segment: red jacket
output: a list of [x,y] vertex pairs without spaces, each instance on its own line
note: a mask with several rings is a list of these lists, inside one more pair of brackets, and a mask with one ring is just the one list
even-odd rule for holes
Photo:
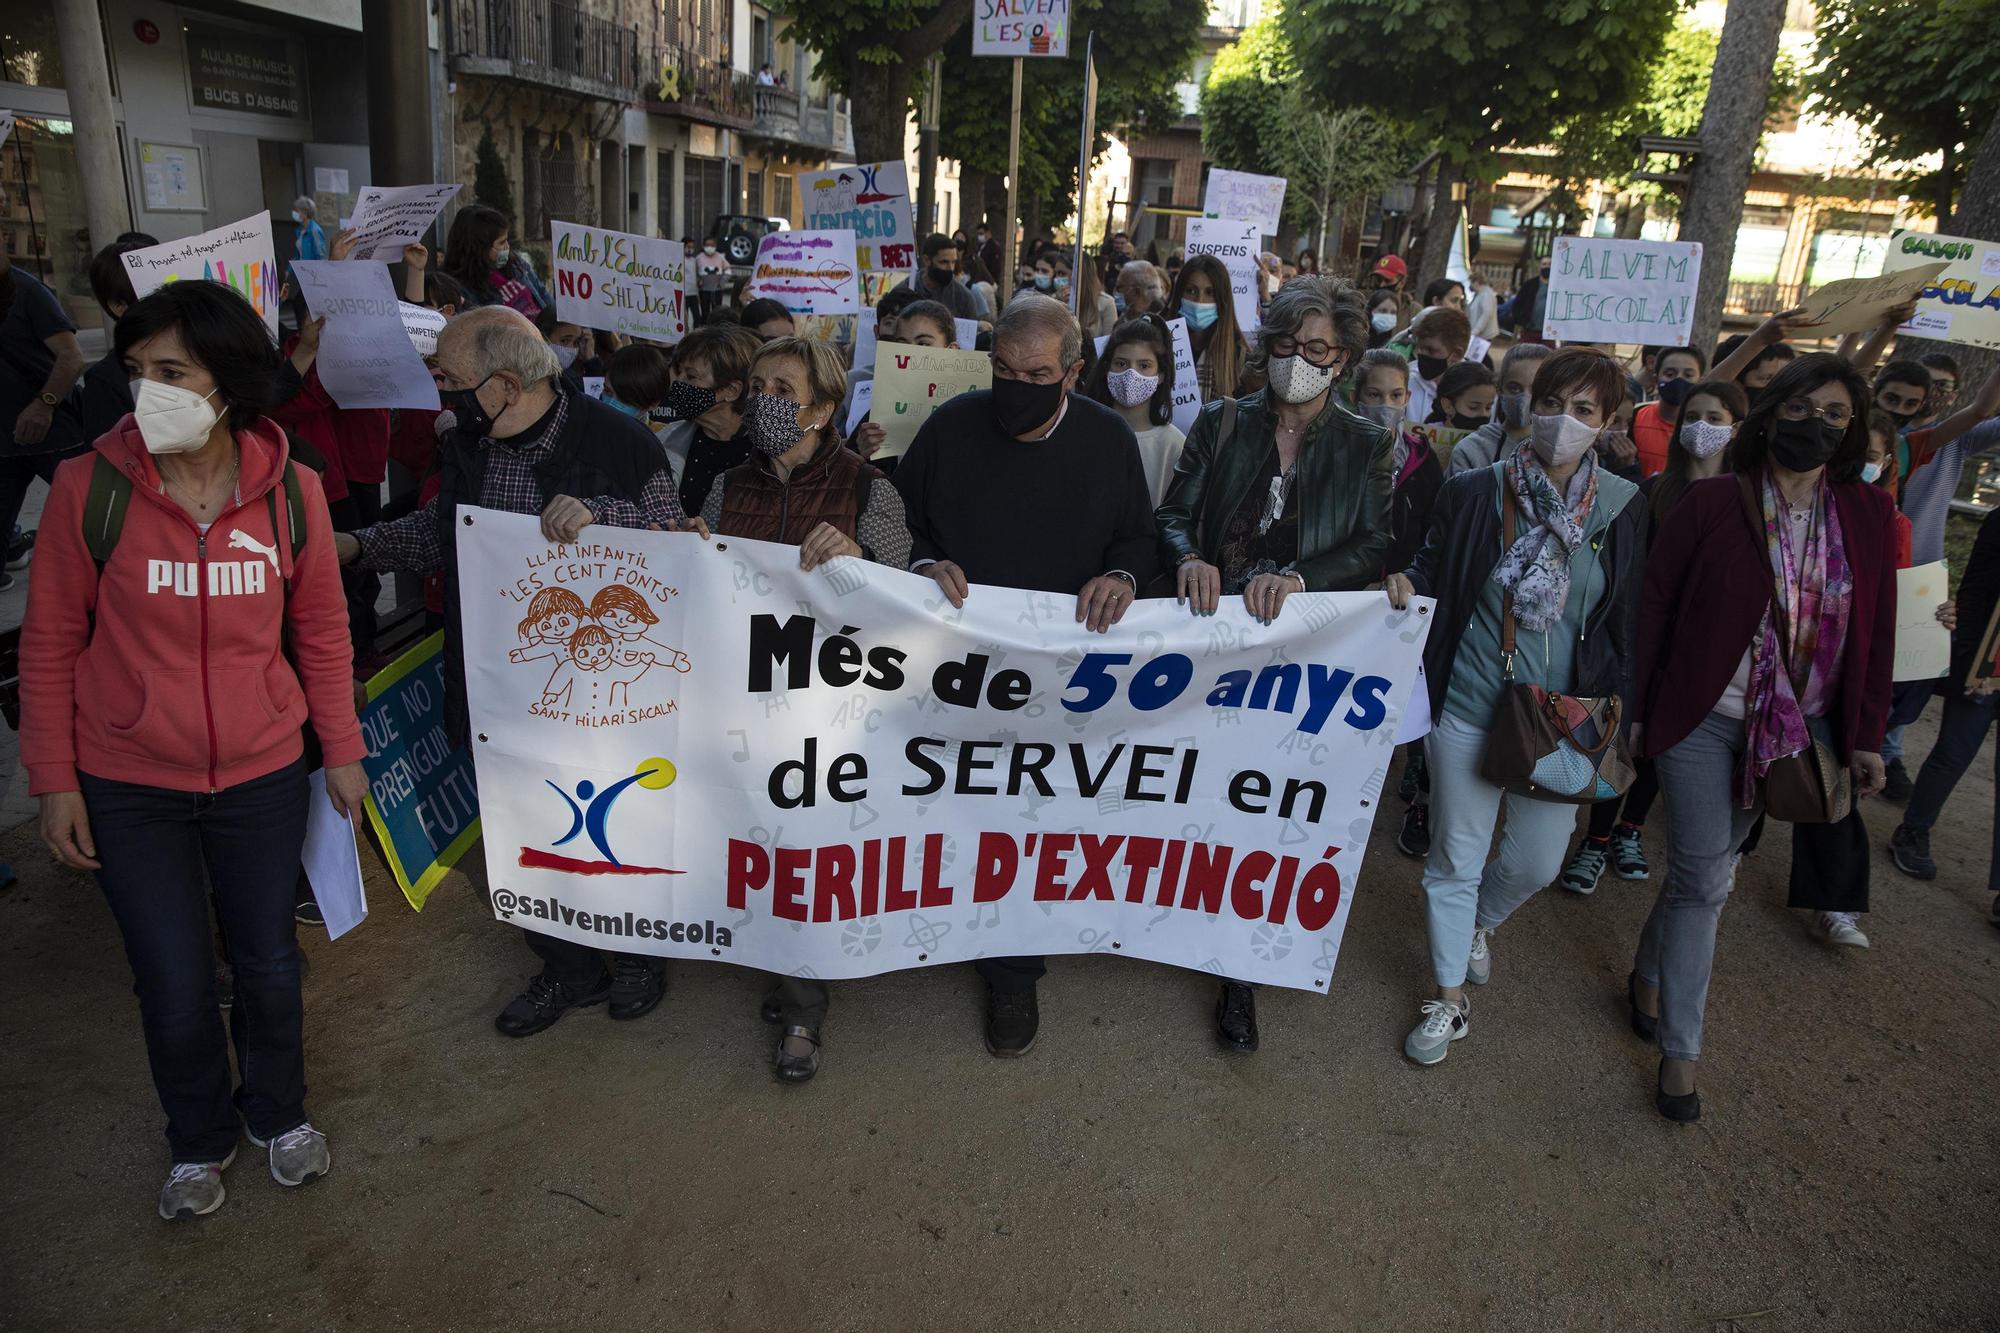
[[[1711,712],[1730,681],[1775,595],[1763,539],[1752,531],[1734,474],[1694,482],[1661,524],[1648,553],[1640,606],[1634,679],[1634,721],[1643,724],[1642,752],[1654,757],[1687,737]],[[1896,611],[1896,537],[1894,503],[1882,488],[1856,481],[1831,487],[1854,583],[1838,695],[1829,716],[1843,761],[1857,751],[1880,752],[1889,707]]]
[[[379,485],[384,479],[389,447],[390,421],[387,409],[342,409],[333,400],[318,377],[316,365],[308,369],[299,392],[273,410],[272,418],[312,445],[325,460],[324,491],[329,502],[346,499],[350,485]],[[295,334],[282,347],[288,357],[298,341]]]
[[[83,512],[95,459],[90,452],[60,465],[44,510],[19,652],[22,706],[20,744],[32,794],[78,790],[77,769],[101,778],[186,791],[216,791],[273,772],[301,756],[301,726],[311,718],[329,766],[359,761],[365,752],[353,704],[346,606],[324,496],[316,474],[297,467],[308,529],[295,569],[281,478],[287,450],[283,432],[268,418],[238,434],[241,502],[223,508],[204,539],[194,521],[160,490],[160,476],[129,413],[94,446],[134,482],[117,547],[100,575],[82,535]],[[276,532],[265,494],[276,489]]]

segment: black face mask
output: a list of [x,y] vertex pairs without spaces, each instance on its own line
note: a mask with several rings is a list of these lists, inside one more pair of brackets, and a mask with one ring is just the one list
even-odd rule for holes
[[705,414],[717,404],[716,390],[696,386],[684,380],[675,380],[670,383],[664,401],[666,407],[673,417],[682,420],[692,420]]
[[1450,425],[1456,429],[1467,430],[1474,430],[1489,424],[1487,418],[1469,416],[1461,414],[1454,414],[1450,419]]
[[1844,428],[1837,429],[1820,418],[1813,417],[1802,420],[1780,420],[1775,423],[1770,444],[1770,456],[1780,465],[1794,472],[1805,473],[1822,466],[1832,457],[1845,434]]
[[1892,420],[1899,432],[1916,419],[1922,409],[1905,412],[1898,412],[1882,409]]
[[931,267],[928,271],[930,283],[935,288],[941,288],[953,281],[954,275],[952,270],[935,267]]
[[1065,392],[1063,381],[1041,384],[995,376],[992,381],[992,395],[995,412],[1002,429],[1010,436],[1017,437],[1039,428],[1058,412]]
[[1416,362],[1419,374],[1426,381],[1435,382],[1447,368],[1448,363],[1446,358],[1438,356],[1417,355]]
[[439,396],[442,407],[453,412],[457,427],[480,437],[486,437],[494,424],[494,418],[478,401],[477,392],[491,379],[490,375],[472,388],[457,390],[439,390]]
[[1677,378],[1658,382],[1658,399],[1665,406],[1679,408],[1690,395],[1694,386],[1693,381],[1686,378]]

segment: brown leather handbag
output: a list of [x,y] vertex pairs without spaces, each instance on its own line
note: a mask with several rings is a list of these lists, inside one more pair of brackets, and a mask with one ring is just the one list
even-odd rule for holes
[[[1835,751],[1818,733],[1825,730],[1824,724],[1817,728],[1807,719],[1810,743],[1805,750],[1772,761],[1761,783],[1765,811],[1771,818],[1794,823],[1834,823],[1844,819],[1853,808],[1853,786],[1850,768],[1840,762]],[[1784,594],[1773,573],[1772,613],[1776,620],[1782,662],[1793,685],[1795,697],[1802,693],[1804,684],[1792,675],[1792,638]],[[1749,478],[1739,475],[1739,491],[1745,514],[1761,551],[1766,541],[1762,515]]]
[[[1503,595],[1502,630],[1503,686],[1481,760],[1481,777],[1509,792],[1547,801],[1588,804],[1621,796],[1636,776],[1620,732],[1622,706],[1618,696],[1578,697],[1515,681],[1516,627],[1512,590]],[[1504,548],[1511,551],[1516,535],[1516,500],[1503,480]]]

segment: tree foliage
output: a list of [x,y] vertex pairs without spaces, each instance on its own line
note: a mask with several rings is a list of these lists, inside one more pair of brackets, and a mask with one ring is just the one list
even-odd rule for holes
[[850,98],[857,155],[863,161],[901,158],[912,93],[920,68],[969,23],[973,0],[771,0],[770,9],[792,20],[792,34],[817,55],[815,75]]
[[1217,53],[1201,91],[1201,128],[1204,153],[1214,164],[1228,169],[1280,175],[1288,179],[1285,215],[1301,228],[1330,227],[1342,201],[1379,192],[1419,155],[1398,127],[1368,109],[1329,110],[1304,92],[1281,23],[1274,14],[1245,30],[1236,42]]
[[492,137],[490,127],[483,131],[475,153],[473,196],[476,203],[499,211],[511,219],[514,215],[512,188],[505,164]]
[[[1632,188],[1649,197],[1659,198],[1660,188],[1649,182],[1633,182],[1636,139],[1643,134],[1693,138],[1699,131],[1720,36],[1718,29],[1693,23],[1685,14],[1643,68],[1644,82],[1633,102],[1576,116],[1557,126],[1550,141],[1557,155],[1550,172],[1574,193],[1592,182],[1602,182],[1619,191]],[[1767,123],[1800,97],[1801,73],[1790,59],[1781,55],[1766,98]]]
[[[1982,130],[2000,111],[2000,0],[1821,0],[1817,23],[1818,67],[1807,78],[1807,89],[1821,107],[1857,120],[1868,133],[1873,164],[1905,167],[1909,181],[1922,190],[1942,220],[1948,220]],[[1942,155],[1941,167],[1919,172],[1912,164],[1933,152]]]
[[[1174,89],[1195,60],[1207,0],[1075,0],[1071,7],[1070,53],[1067,59],[1031,58],[1024,60],[1021,148],[1022,202],[1040,200],[1054,217],[1066,216],[1073,206],[1082,111],[1086,37],[1095,30],[1095,59],[1099,85],[1093,155],[1104,147],[1110,133],[1139,126],[1170,123],[1175,116]],[[939,151],[972,171],[1000,174],[1006,172],[1011,90],[1011,61],[972,55],[970,27],[952,39],[945,52]]]
[[1673,25],[1677,6],[1657,0],[1294,0],[1283,9],[1285,28],[1305,88],[1327,107],[1370,109],[1403,126],[1417,139],[1440,147],[1451,160],[1477,173],[1488,155],[1505,147],[1544,144],[1559,123],[1631,104],[1644,86],[1646,64],[1634,55],[1658,48]]

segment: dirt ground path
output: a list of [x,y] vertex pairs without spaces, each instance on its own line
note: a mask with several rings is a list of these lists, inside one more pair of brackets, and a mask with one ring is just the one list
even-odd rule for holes
[[[457,875],[415,916],[370,862],[371,920],[344,941],[307,938],[310,1109],[333,1142],[333,1173],[301,1192],[282,1191],[247,1147],[228,1175],[229,1201],[215,1216],[169,1227],[152,1212],[166,1157],[125,962],[104,902],[89,878],[53,869],[26,826],[0,840],[22,883],[0,896],[0,954],[10,993],[0,1013],[1,1326],[9,1329],[434,1330],[1427,1329],[1927,1329],[2000,1327],[1993,1255],[2000,1210],[2000,1110],[1993,1043],[2000,1011],[2000,934],[1983,920],[1994,772],[1983,758],[1957,791],[1937,832],[1938,882],[1904,880],[1880,852],[1895,813],[1875,801],[1874,949],[1833,952],[1783,907],[1789,841],[1781,828],[1746,866],[1724,922],[1709,1010],[1701,1125],[1669,1126],[1650,1109],[1654,1059],[1625,1029],[1620,991],[1653,887],[1609,881],[1591,899],[1545,891],[1496,937],[1494,981],[1475,996],[1473,1032],[1440,1067],[1418,1070],[1400,1055],[1428,971],[1416,865],[1395,853],[1390,819],[1378,826],[1330,996],[1262,991],[1262,1053],[1224,1056],[1210,1039],[1211,978],[1123,959],[1056,959],[1044,985],[1040,1044],[1024,1061],[993,1061],[979,1045],[981,995],[971,968],[909,972],[836,986],[823,1074],[802,1089],[773,1084],[754,975],[721,965],[677,964],[662,1008],[629,1026],[586,1011],[525,1042],[498,1038],[489,1019],[527,974],[530,955]],[[1929,752],[1930,719],[1911,729],[1913,761]],[[1659,865],[1665,813],[1648,841]]]

